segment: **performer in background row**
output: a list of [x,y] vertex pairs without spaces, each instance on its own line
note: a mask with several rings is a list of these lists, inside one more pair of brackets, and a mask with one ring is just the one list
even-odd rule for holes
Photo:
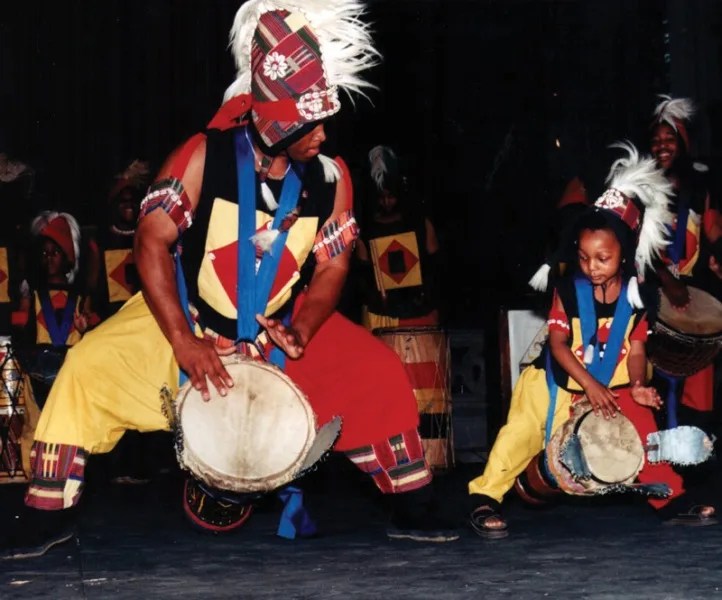
[[[707,292],[722,301],[722,217],[717,199],[710,194],[708,166],[692,159],[689,129],[695,109],[691,100],[684,98],[674,99],[664,95],[654,112],[650,145],[653,156],[673,187],[671,210],[675,216],[670,231],[670,242],[663,252],[663,262],[656,270],[663,293],[677,310],[685,310],[690,304],[690,286]],[[658,370],[656,378],[663,396],[669,396],[668,417],[671,421],[681,420],[704,428],[709,427],[714,406],[714,367],[710,365],[694,374],[683,379],[664,377]],[[669,386],[676,386],[675,393],[667,394]]]
[[367,329],[435,325],[439,323],[438,297],[439,245],[435,229],[409,185],[407,177],[403,174],[399,159],[391,148],[378,145],[369,152],[368,205],[356,249],[356,256],[361,266],[360,281],[363,299],[362,322]]
[[[379,340],[334,311],[348,271],[353,240],[357,237],[350,178],[343,161],[319,153],[325,139],[324,122],[341,109],[339,93],[367,87],[360,73],[378,60],[367,26],[360,20],[365,5],[355,0],[327,0],[321,4],[300,0],[251,0],[240,7],[232,27],[231,44],[237,67],[237,78],[226,91],[226,101],[204,131],[181,145],[165,162],[142,204],[134,251],[143,290],[69,352],[38,424],[33,459],[33,477],[26,495],[27,510],[12,537],[9,558],[36,555],[73,536],[60,514],[80,501],[87,455],[111,450],[126,428],[150,431],[170,428],[159,399],[162,390],[177,392],[180,369],[206,400],[211,385],[224,397],[234,385],[219,356],[239,352],[254,358],[270,357],[305,392],[320,424],[340,415],[343,426],[336,445],[390,497],[393,511],[387,537],[437,542],[458,539],[458,535],[438,518],[431,491],[432,476],[422,452],[415,398],[399,358]],[[172,253],[180,239],[182,247],[175,264]]]
[[[568,419],[572,405],[586,398],[596,412],[612,419],[619,411],[633,423],[641,439],[657,429],[652,410],[661,407],[660,395],[647,383],[645,346],[647,326],[637,275],[637,262],[640,269],[649,269],[665,242],[665,225],[671,217],[666,208],[671,187],[651,159],[640,160],[635,148],[627,147],[629,157],[615,161],[609,176],[610,188],[576,221],[571,238],[563,241],[554,261],[575,266],[555,282],[552,307],[548,317],[549,335],[545,350],[535,364],[525,369],[514,389],[507,422],[497,436],[483,474],[468,483],[473,507],[470,517],[471,526],[481,537],[492,539],[505,537],[509,533],[500,509],[503,498],[530,461],[545,447],[545,440]],[[714,507],[698,505],[685,496],[681,477],[667,464],[647,464],[638,475],[640,483],[666,483],[668,498],[650,498],[649,502],[663,518],[671,523],[702,525],[714,523]],[[537,289],[546,290],[551,263],[540,269],[530,283]]]

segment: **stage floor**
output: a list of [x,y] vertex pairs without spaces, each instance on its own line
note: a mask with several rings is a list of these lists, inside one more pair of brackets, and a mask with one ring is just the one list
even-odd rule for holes
[[[306,479],[307,503],[319,523],[319,538],[290,541],[275,536],[279,512],[274,498],[266,500],[243,529],[226,537],[197,533],[185,522],[180,505],[181,475],[176,471],[158,475],[148,484],[135,486],[112,484],[100,477],[90,483],[82,504],[76,539],[35,560],[0,562],[0,598],[98,599],[111,598],[330,598],[393,599],[512,598],[685,599],[722,597],[722,525],[700,528],[662,526],[644,502],[635,498],[572,502],[542,510],[525,509],[513,496],[508,503],[511,536],[503,540],[485,541],[463,526],[461,540],[444,545],[389,541],[385,536],[385,504],[368,481],[335,457]],[[480,465],[463,465],[435,481],[446,512],[462,521],[466,513],[465,483]],[[0,486],[3,524],[9,518],[23,488],[17,486]]]

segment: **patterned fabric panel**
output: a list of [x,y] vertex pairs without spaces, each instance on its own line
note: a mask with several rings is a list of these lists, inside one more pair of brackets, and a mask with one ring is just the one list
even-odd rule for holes
[[84,471],[87,460],[87,452],[79,447],[36,441],[33,445],[30,458],[31,464],[31,481],[26,493],[25,504],[31,507],[44,510],[58,510],[76,505],[79,500],[84,480]]
[[421,440],[417,430],[411,429],[378,443],[345,452],[351,461],[360,469],[370,475],[381,492],[388,494],[401,493],[415,490],[429,484],[433,477],[424,458],[424,452]]
[[351,209],[343,212],[338,219],[322,227],[318,233],[314,242],[313,251],[316,260],[319,264],[331,259],[340,254],[359,237],[359,229],[355,218]]
[[139,219],[141,219],[155,210],[160,209],[170,216],[177,228],[179,235],[191,226],[193,220],[191,203],[180,180],[176,178],[167,178],[154,183],[150,187],[147,194],[141,203]]

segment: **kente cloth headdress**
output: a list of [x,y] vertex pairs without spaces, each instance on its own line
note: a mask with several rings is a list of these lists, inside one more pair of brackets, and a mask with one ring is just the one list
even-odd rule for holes
[[52,211],[43,211],[31,222],[31,233],[36,237],[46,237],[54,241],[63,252],[72,266],[70,271],[66,275],[68,283],[73,283],[79,270],[80,246],[80,228],[75,218],[71,214]]
[[[614,229],[620,225],[631,231],[636,246],[632,249],[622,249],[624,254],[629,254],[624,250],[633,250],[633,272],[627,288],[628,300],[635,308],[644,308],[637,284],[644,280],[644,272],[648,269],[652,270],[654,260],[668,243],[668,225],[672,223],[673,217],[669,210],[669,197],[672,193],[672,186],[651,157],[640,157],[635,147],[629,142],[611,145],[625,151],[628,156],[615,160],[606,179],[608,188],[580,219],[592,212],[598,212],[607,218]],[[546,290],[551,267],[563,259],[573,257],[576,239],[562,240],[558,253],[538,270],[529,283],[535,289],[542,291]],[[578,233],[576,228],[572,228],[574,235]]]
[[674,99],[667,95],[658,95],[661,100],[655,109],[652,124],[652,128],[662,123],[667,124],[674,129],[683,141],[687,150],[690,151],[688,127],[690,121],[695,112],[695,107],[692,101],[687,98],[682,98]]
[[149,162],[136,159],[132,161],[128,167],[115,176],[113,185],[108,195],[108,201],[112,202],[117,199],[120,193],[127,188],[131,188],[137,192],[144,192],[151,181],[151,175]]
[[225,103],[210,125],[221,128],[251,109],[251,119],[259,144],[266,154],[274,155],[307,130],[309,126],[331,116],[340,110],[339,90],[363,94],[363,89],[374,87],[363,79],[360,73],[378,62],[379,53],[373,48],[369,26],[360,20],[365,12],[364,4],[358,0],[250,0],[241,6],[236,15],[230,36],[230,43],[237,69],[237,78],[226,91],[224,97]]

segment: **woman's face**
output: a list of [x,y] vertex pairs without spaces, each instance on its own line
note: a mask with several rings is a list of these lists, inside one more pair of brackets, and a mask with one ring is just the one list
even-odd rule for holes
[[397,209],[398,199],[393,193],[388,190],[384,189],[378,196],[378,205],[381,212],[386,214],[393,213]]
[[578,247],[578,260],[580,268],[584,274],[595,286],[605,284],[615,277],[620,270],[622,258],[622,248],[617,238],[611,230],[607,229],[592,230],[585,229],[580,232]]
[[667,124],[658,124],[653,131],[651,142],[651,152],[659,167],[665,170],[670,169],[680,154],[680,150],[678,141],[678,137],[674,129]]

